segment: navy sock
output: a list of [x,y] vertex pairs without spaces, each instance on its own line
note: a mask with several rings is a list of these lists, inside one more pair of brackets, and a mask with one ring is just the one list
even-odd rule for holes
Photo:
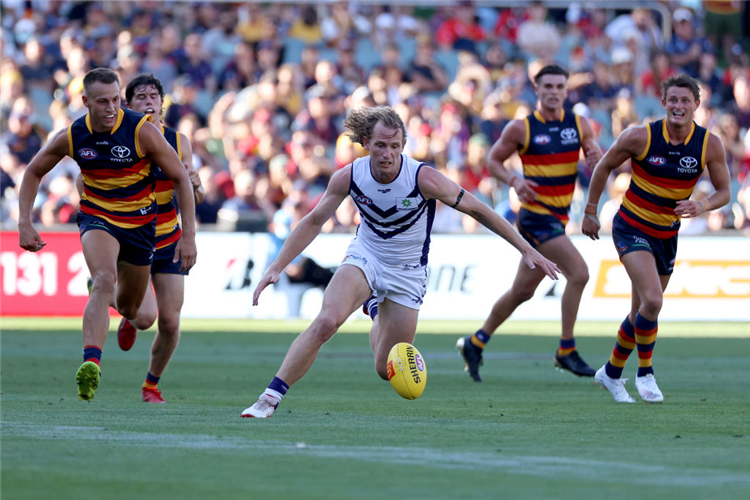
[[575,339],[561,339],[559,344],[558,353],[559,356],[566,356],[570,354],[575,350],[576,350],[576,346]]
[[145,382],[148,385],[153,387],[157,386],[160,379],[160,377],[157,377],[151,374],[151,372],[148,372],[147,375]]
[[83,358],[84,362],[90,361],[94,362],[99,366],[102,355],[102,349],[97,346],[91,345],[87,345],[89,346],[84,346],[83,353]]
[[372,296],[367,300],[365,301],[364,306],[368,314],[373,321],[378,313],[378,304],[376,296]]
[[470,339],[473,344],[480,349],[483,349],[488,341],[490,340],[491,336],[485,332],[480,328]]
[[288,384],[286,384],[281,378],[275,377],[268,386],[268,388],[278,393],[283,397],[287,392],[289,388]]

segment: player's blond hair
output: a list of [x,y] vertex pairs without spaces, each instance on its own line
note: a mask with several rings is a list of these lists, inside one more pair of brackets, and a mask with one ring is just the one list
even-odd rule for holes
[[391,107],[385,106],[378,106],[374,107],[363,107],[351,111],[342,124],[353,133],[347,134],[353,143],[358,143],[364,146],[364,137],[371,138],[376,124],[380,122],[387,128],[401,130],[404,144],[406,141],[406,128],[401,118]]

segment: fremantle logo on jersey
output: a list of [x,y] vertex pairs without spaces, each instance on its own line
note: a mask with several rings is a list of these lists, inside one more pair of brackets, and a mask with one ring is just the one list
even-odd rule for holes
[[396,206],[397,210],[415,210],[419,208],[417,198],[413,197],[398,198],[397,196],[396,201]]

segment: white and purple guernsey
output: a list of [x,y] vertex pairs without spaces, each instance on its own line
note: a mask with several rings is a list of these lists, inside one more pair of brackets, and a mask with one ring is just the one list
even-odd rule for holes
[[430,235],[436,208],[436,200],[425,200],[419,189],[416,177],[421,167],[432,168],[402,154],[400,171],[397,176],[391,183],[381,184],[372,176],[370,156],[362,157],[352,162],[350,186],[349,192],[360,212],[361,220],[355,239],[384,263],[400,265],[406,263],[417,263],[422,266],[427,264],[430,241]]

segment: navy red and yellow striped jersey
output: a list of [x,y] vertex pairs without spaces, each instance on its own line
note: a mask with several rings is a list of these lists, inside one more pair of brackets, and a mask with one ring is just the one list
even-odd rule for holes
[[84,186],[80,207],[81,212],[101,218],[118,227],[129,229],[143,226],[152,222],[156,214],[154,187],[154,178],[151,172],[151,162],[140,149],[138,134],[144,123],[152,120],[149,116],[126,109],[119,109],[115,125],[110,132],[100,133],[92,131],[89,114],[78,119],[69,126],[67,131],[69,148],[69,156],[75,160],[81,169]]
[[684,142],[677,145],[670,144],[666,120],[651,122],[647,127],[648,139],[646,147],[642,154],[632,159],[632,176],[629,188],[625,194],[619,212],[625,222],[651,236],[663,239],[669,238],[677,234],[680,226],[680,217],[674,213],[677,201],[689,199],[705,167],[707,146],[710,133],[705,129],[693,123],[691,130]]
[[526,137],[525,142],[519,153],[523,166],[525,178],[539,184],[535,189],[538,194],[536,201],[522,203],[522,208],[535,213],[555,216],[566,225],[569,219],[568,214],[575,187],[581,143],[580,117],[574,113],[562,111],[561,119],[557,121],[548,121],[543,118],[540,112],[536,111],[524,119],[526,128]]
[[[156,249],[159,250],[177,242],[181,235],[181,231],[178,218],[178,207],[174,191],[174,184],[163,172],[158,166],[154,165],[153,172],[156,180],[155,191],[157,204],[158,204],[156,228]],[[181,141],[181,135],[174,129],[167,127],[162,127],[162,131],[167,141],[175,150],[182,160]]]
[[730,15],[741,14],[742,9],[741,0],[704,0],[703,4],[703,8],[708,12],[725,15]]

